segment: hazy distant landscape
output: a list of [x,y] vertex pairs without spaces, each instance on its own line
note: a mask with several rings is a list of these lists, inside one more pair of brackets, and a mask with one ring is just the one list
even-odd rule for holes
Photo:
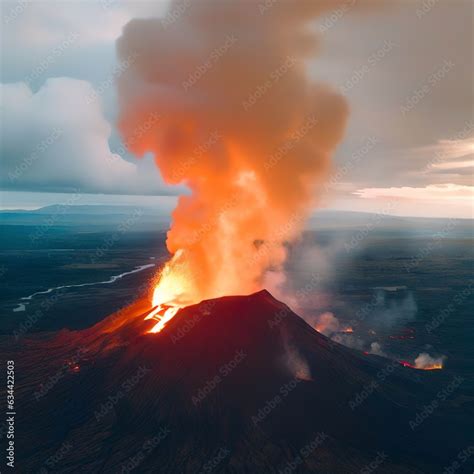
[[[31,319],[27,332],[87,327],[133,300],[137,293],[146,291],[143,282],[150,282],[157,266],[166,255],[164,227],[160,225],[156,216],[144,218],[144,211],[136,208],[123,208],[111,209],[107,207],[79,206],[79,209],[67,209],[67,213],[59,207],[44,208],[35,212],[2,212],[1,217],[4,230],[1,237],[2,299],[3,316],[0,329],[4,333],[23,330],[21,325]],[[35,295],[30,301],[21,299],[35,293],[66,285],[73,287],[55,290],[51,293]],[[124,273],[132,272],[141,266],[148,266],[142,270],[124,276],[111,283],[103,283]],[[85,284],[89,286],[73,286]]]
[[[362,350],[368,350],[375,341],[388,356],[410,358],[423,351],[446,356],[446,364],[451,370],[468,375],[474,373],[474,321],[469,310],[472,305],[472,272],[474,260],[471,220],[401,218],[359,213],[323,212],[310,222],[309,229],[298,243],[292,246],[287,267],[286,294],[296,295],[298,312],[311,320],[312,316],[330,311],[342,324],[351,325],[354,333],[337,335],[335,340]],[[154,275],[167,257],[165,243],[168,220],[148,209],[104,206],[78,206],[61,211],[61,207],[54,206],[36,211],[2,212],[1,256],[2,308],[1,333],[26,337],[33,332],[85,328],[147,293]],[[63,286],[67,287],[36,295],[27,300],[21,298]]]

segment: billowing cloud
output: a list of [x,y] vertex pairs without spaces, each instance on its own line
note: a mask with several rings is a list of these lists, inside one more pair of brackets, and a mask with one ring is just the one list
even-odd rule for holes
[[370,346],[370,348],[369,353],[377,355],[384,357],[387,357],[387,355],[383,350],[381,344],[377,342],[372,342]]
[[[341,88],[349,82],[354,86],[343,89],[352,108],[346,135],[335,155],[336,165],[327,204],[334,208],[376,212],[384,205],[379,198],[364,199],[352,193],[360,189],[399,187],[424,188],[428,185],[450,183],[469,186],[472,180],[472,155],[453,156],[467,150],[462,142],[472,136],[473,65],[471,39],[472,19],[470,2],[434,2],[426,13],[420,13],[420,2],[390,1],[390,8],[371,9],[371,15],[359,15],[360,8],[352,8],[353,0],[344,0],[336,14],[332,10],[319,18],[319,24],[310,24],[319,35],[321,47],[317,59],[308,63],[312,76]],[[113,73],[117,65],[114,41],[132,18],[160,17],[167,30],[176,30],[177,41],[183,42],[194,32],[180,29],[180,19],[189,16],[191,1],[178,1],[173,9],[168,9],[169,1],[151,2],[138,2],[134,0],[97,0],[84,2],[70,1],[60,7],[53,1],[3,0],[2,5],[2,67],[0,73],[0,82],[26,82],[34,92],[50,77],[64,76],[87,80],[98,90],[118,77]],[[455,203],[416,201],[409,204],[408,198],[396,213],[421,216],[460,215]],[[101,96],[104,103],[106,118],[113,124],[116,117],[116,100],[114,87],[109,87]],[[260,18],[259,4],[266,18],[279,2],[255,1],[257,18]],[[368,59],[386,43],[396,45],[367,69]],[[112,149],[120,149],[118,134],[112,131]],[[451,66],[442,69],[447,60]],[[360,7],[360,0],[354,6]]]
[[453,170],[474,167],[474,137],[456,140],[440,140],[435,150],[435,155],[436,159],[430,165],[431,168],[446,170]]
[[153,166],[145,161],[138,163],[130,163],[110,150],[108,141],[112,128],[103,115],[100,101],[95,98],[94,90],[88,82],[67,78],[55,78],[48,81],[35,93],[25,83],[1,84],[2,154],[0,186],[5,189],[64,192],[71,191],[110,193],[152,194],[160,192],[160,178]]
[[[272,5],[230,1],[214,2],[190,2],[187,10],[173,19],[181,4],[173,1],[166,19],[136,19],[127,24],[117,44],[118,57],[123,61],[130,57],[137,58],[118,80],[120,111],[118,125],[130,151],[139,156],[151,151],[166,182],[170,184],[186,184],[192,192],[179,200],[173,215],[173,223],[167,235],[167,247],[174,257],[169,275],[186,275],[179,284],[172,282],[173,292],[179,287],[187,303],[221,295],[247,293],[261,288],[267,271],[280,271],[286,257],[286,243],[297,238],[315,203],[315,198],[328,172],[332,153],[342,138],[349,108],[343,97],[329,86],[315,81],[307,73],[306,62],[318,49],[318,36],[308,28],[310,21],[341,2],[329,1],[291,4],[284,2]],[[138,140],[131,140],[138,125],[154,112],[158,112],[163,119]]]
[[4,0],[2,4],[3,8],[3,24],[8,42],[16,40],[16,45],[30,50],[37,48],[52,47],[74,30],[81,38],[82,45],[89,44],[112,43],[120,34],[122,27],[135,16],[147,16],[152,13],[156,15],[165,10],[166,2],[145,2],[106,0],[83,2],[70,1],[65,8],[59,7],[55,2],[43,1],[20,1]]
[[420,209],[424,215],[429,215],[435,217],[450,216],[464,218],[473,218],[473,210],[474,186],[461,185],[450,183],[443,184],[429,185],[422,187],[412,187],[366,188],[355,191],[354,194],[368,200],[387,199],[397,203],[395,205],[397,214],[401,214],[412,215],[414,206]]
[[443,355],[439,357],[431,357],[428,353],[424,352],[419,354],[415,360],[415,367],[421,369],[426,369],[430,370],[431,369],[442,368],[447,357]]
[[425,187],[401,187],[379,188],[367,188],[359,190],[354,194],[357,194],[364,198],[381,197],[387,197],[408,198],[430,200],[439,198],[440,199],[471,200],[473,196],[473,187],[448,183],[443,185],[429,185]]

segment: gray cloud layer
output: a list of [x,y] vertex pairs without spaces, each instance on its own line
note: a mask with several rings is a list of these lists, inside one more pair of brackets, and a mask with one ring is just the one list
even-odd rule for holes
[[100,101],[96,99],[94,90],[88,82],[67,78],[49,79],[35,94],[25,83],[1,84],[2,150],[0,185],[6,189],[37,190],[62,192],[71,191],[110,193],[152,194],[162,192],[169,194],[168,188],[160,188],[160,177],[153,164],[145,161],[128,162],[119,155],[110,151],[108,140],[111,133],[111,126],[103,116]]
[[[472,184],[472,165],[448,166],[445,161],[456,163],[473,160],[472,153],[445,156],[446,141],[468,140],[471,144],[474,133],[472,110],[473,88],[472,4],[469,0],[391,1],[389,6],[361,16],[353,6],[355,1],[348,2],[314,26],[321,33],[321,55],[308,65],[314,77],[334,85],[347,96],[352,110],[347,134],[336,155],[337,167],[350,166],[347,171],[331,182],[331,192],[338,198],[351,200],[353,206],[363,201],[352,193],[363,188],[382,188],[410,186],[422,189],[431,184],[443,185],[447,183],[467,186]],[[60,3],[46,0],[41,2],[3,1],[1,82],[24,83],[59,108],[50,91],[46,94],[42,88],[47,78],[66,76],[88,81],[100,95],[105,108],[100,113],[112,126],[116,118],[116,97],[113,83],[116,78],[115,40],[126,23],[136,17],[163,16],[168,2],[97,1]],[[113,166],[107,178],[100,178],[72,163],[73,159],[90,166],[98,161],[79,155],[79,150],[97,153],[100,149],[104,161],[111,154],[106,146],[86,140],[87,144],[71,142],[72,150],[61,149],[59,142],[52,149],[69,159],[49,158],[36,180],[26,172],[23,179],[9,181],[8,176],[52,130],[28,117],[25,133],[13,130],[13,117],[20,117],[20,108],[10,104],[8,133],[4,133],[7,149],[2,149],[2,175],[1,187],[12,189],[66,189],[79,183],[91,190],[100,188],[106,192],[123,192],[126,187],[134,193],[141,186],[152,192],[168,192],[159,179],[153,184],[138,178],[132,183],[119,182],[127,162]],[[107,125],[95,116],[96,124],[113,151],[121,150],[122,146],[114,127],[106,132]],[[80,112],[86,114],[83,121],[87,122],[92,111],[80,106],[66,125],[77,124]],[[359,153],[370,138],[377,141],[367,152]],[[178,22],[169,22],[167,28],[177,28]],[[75,94],[79,87],[69,85]],[[51,108],[42,101],[42,108]],[[134,163],[129,155],[121,154]],[[153,173],[150,166],[145,174]],[[31,102],[39,103],[39,97]]]

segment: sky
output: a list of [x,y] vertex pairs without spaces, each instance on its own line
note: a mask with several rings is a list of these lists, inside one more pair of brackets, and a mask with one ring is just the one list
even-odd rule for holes
[[[320,205],[324,208],[431,217],[472,217],[474,152],[473,3],[468,0],[394,0],[367,11],[358,8],[355,0],[349,1],[311,26],[320,34],[320,50],[307,65],[308,74],[342,93],[349,102],[350,114],[346,133],[334,156],[332,173],[323,187]],[[0,172],[0,208],[34,208],[60,201],[69,193],[84,195],[82,203],[122,204],[140,201],[152,204],[161,201],[168,203],[185,190],[182,186],[169,186],[164,183],[150,155],[138,159],[127,151],[116,128],[118,109],[115,83],[129,66],[117,60],[115,43],[125,25],[133,18],[163,17],[167,14],[168,2],[106,0],[24,1],[1,1],[2,15],[0,89],[2,130]],[[184,0],[179,4],[186,15],[186,4]]]

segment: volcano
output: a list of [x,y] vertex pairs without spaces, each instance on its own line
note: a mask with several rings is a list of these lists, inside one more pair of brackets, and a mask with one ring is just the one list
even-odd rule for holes
[[[149,333],[156,321],[144,320],[150,304],[143,299],[86,330],[41,334],[16,342],[2,340],[3,359],[15,359],[16,426],[15,438],[17,472],[87,472],[194,473],[203,472],[256,473],[277,472],[364,473],[435,473],[450,465],[464,446],[469,446],[467,412],[473,413],[473,400],[462,393],[462,382],[442,401],[438,394],[457,379],[446,370],[423,372],[374,355],[366,355],[340,345],[323,336],[265,290],[251,295],[222,297],[183,308],[158,334]],[[455,471],[462,473],[468,462]]]

